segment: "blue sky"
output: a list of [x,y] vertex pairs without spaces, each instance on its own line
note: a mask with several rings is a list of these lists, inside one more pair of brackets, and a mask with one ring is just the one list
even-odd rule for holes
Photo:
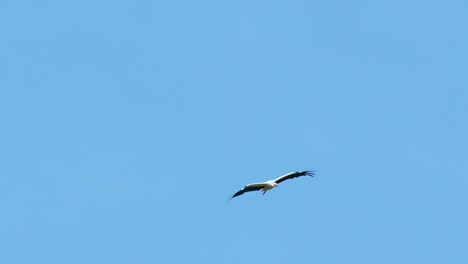
[[[13,263],[228,263],[461,263],[468,258],[467,95],[466,3],[459,1],[325,1],[50,1],[4,1],[0,10],[0,116],[1,120],[0,263]],[[226,203],[226,199],[245,184],[273,179],[287,172],[317,169],[317,177],[294,179],[265,194],[251,192]]]

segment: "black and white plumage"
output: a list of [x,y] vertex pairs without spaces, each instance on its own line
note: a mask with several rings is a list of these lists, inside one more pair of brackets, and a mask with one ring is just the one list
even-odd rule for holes
[[315,175],[315,171],[310,170],[312,171],[302,171],[289,173],[285,175],[281,176],[274,180],[270,180],[262,183],[257,183],[249,184],[244,187],[233,195],[231,199],[235,197],[239,196],[247,192],[256,191],[261,190],[263,194],[275,187],[279,187],[278,184],[284,181],[302,176],[309,176],[313,177]]

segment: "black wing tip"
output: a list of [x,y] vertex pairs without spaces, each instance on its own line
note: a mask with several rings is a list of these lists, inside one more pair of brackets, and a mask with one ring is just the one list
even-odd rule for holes
[[238,192],[233,195],[232,196],[230,199],[232,199],[243,194],[243,192],[241,193]]
[[310,176],[313,177],[317,174],[314,173],[317,171],[313,170],[306,170],[308,171],[303,171],[304,175]]
[[230,202],[234,197],[237,197],[235,195],[232,195],[228,196],[226,200],[226,204]]
[[245,187],[243,188],[242,189],[238,191],[229,198],[232,199],[239,196],[244,194],[245,192]]
[[236,194],[233,195],[228,197],[226,201],[226,203],[228,203],[234,198],[240,195],[234,195]]
[[264,186],[252,187],[248,188],[248,186],[246,186],[240,190],[230,197],[230,199],[232,199],[238,196],[242,195],[247,192],[256,191],[258,191],[264,188]]

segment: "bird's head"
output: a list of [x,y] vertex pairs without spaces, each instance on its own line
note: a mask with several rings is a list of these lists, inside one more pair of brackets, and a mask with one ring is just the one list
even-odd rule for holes
[[273,183],[273,187],[279,187],[279,185],[275,183]]

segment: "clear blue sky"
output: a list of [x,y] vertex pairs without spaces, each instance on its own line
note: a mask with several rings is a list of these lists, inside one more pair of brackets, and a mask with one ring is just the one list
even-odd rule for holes
[[[467,68],[467,3],[460,1],[127,1],[3,1],[0,11],[0,99],[1,137],[0,156],[0,260],[1,264],[204,263],[319,263],[440,264],[463,263],[468,259]],[[285,173],[316,168],[318,176],[290,180],[263,196],[260,192],[246,194],[226,204],[226,199],[245,184],[273,179]]]

